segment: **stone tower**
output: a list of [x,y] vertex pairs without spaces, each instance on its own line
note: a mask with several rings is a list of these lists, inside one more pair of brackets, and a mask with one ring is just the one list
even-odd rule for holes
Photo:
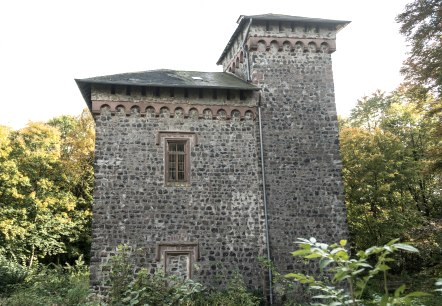
[[91,259],[91,285],[98,291],[106,288],[106,262],[115,252],[117,245],[125,243],[131,246],[133,260],[153,273],[159,270],[185,278],[192,278],[213,287],[224,286],[232,273],[240,272],[249,288],[262,289],[266,286],[265,273],[256,261],[258,256],[270,256],[281,274],[300,267],[291,256],[296,238],[313,236],[325,241],[334,241],[347,235],[346,219],[340,170],[337,118],[335,109],[331,57],[335,49],[335,33],[349,22],[278,15],[240,16],[238,26],[218,61],[225,72],[203,72],[160,70],[121,74],[76,80],[82,94],[95,119],[96,133],[93,239]]
[[331,53],[336,50],[336,33],[350,22],[268,14],[253,16],[241,16],[238,21],[239,25],[217,63],[223,65],[223,69],[249,81],[261,89],[260,105],[264,172],[265,176],[265,189],[268,211],[268,232],[271,257],[278,270],[283,273],[291,271],[296,268],[290,254],[294,249],[293,241],[299,237],[307,238],[315,237],[320,241],[335,241],[347,237],[346,212],[344,202],[338,136],[338,127],[334,96],[334,90]]

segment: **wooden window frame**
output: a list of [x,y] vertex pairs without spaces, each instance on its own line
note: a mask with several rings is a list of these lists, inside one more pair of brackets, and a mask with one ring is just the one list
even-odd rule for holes
[[[190,186],[190,142],[188,138],[166,138],[164,144],[165,142],[165,157],[164,155],[165,166],[164,177],[166,186]],[[176,153],[174,154],[169,151],[170,144],[184,144],[184,149],[183,154],[179,154],[179,151],[173,151]],[[178,160],[180,155],[184,155],[184,162],[183,179],[179,179],[179,175]],[[171,178],[170,171],[170,157],[175,155],[175,160],[176,166],[174,170],[176,179]]]

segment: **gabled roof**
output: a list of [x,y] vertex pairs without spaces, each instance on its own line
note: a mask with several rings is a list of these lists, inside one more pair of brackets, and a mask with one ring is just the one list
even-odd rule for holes
[[219,66],[239,33],[247,23],[254,20],[267,21],[285,21],[302,23],[307,24],[319,24],[328,25],[332,26],[338,31],[350,23],[350,21],[336,20],[315,18],[295,16],[284,15],[278,14],[264,14],[260,15],[240,15],[237,21],[238,26],[233,34],[230,39],[217,62]]
[[123,85],[158,87],[193,88],[211,88],[226,89],[247,90],[252,91],[259,90],[259,88],[239,78],[232,74],[224,72],[209,72],[187,71],[179,71],[162,69],[160,70],[155,70],[118,74],[82,79],[75,79],[76,82],[89,108],[91,107],[91,85],[96,84]]

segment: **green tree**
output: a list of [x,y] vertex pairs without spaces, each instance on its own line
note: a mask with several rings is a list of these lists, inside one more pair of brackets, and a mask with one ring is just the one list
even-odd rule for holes
[[88,110],[84,110],[81,115],[76,117],[70,116],[61,116],[50,120],[48,124],[57,128],[61,133],[61,151],[60,162],[63,168],[63,188],[67,190],[76,197],[76,207],[77,211],[82,211],[86,222],[81,232],[81,236],[75,243],[71,242],[66,242],[68,250],[67,255],[76,257],[82,253],[87,263],[90,257],[89,253],[91,241],[91,216],[93,197],[93,192],[94,172],[93,168],[95,141],[95,128],[93,119]]
[[427,171],[427,165],[432,162],[428,153],[437,145],[432,135],[439,122],[433,117],[428,117],[421,101],[410,99],[407,92],[402,89],[388,96],[377,93],[360,101],[358,105],[349,118],[341,126],[340,135],[343,164],[343,173],[349,224],[352,240],[358,248],[366,248],[373,244],[383,244],[394,238],[408,236],[412,229],[420,228],[432,218],[440,216],[441,212],[442,196],[440,192],[440,176]]
[[55,118],[51,124],[32,123],[17,132],[0,126],[0,250],[8,257],[32,266],[37,259],[49,261],[71,261],[82,253],[89,254],[90,228],[93,176],[92,164],[93,156],[93,120],[84,114],[78,118],[70,117]]
[[415,0],[406,6],[404,12],[398,15],[396,19],[401,25],[400,32],[405,36],[411,47],[410,53],[401,71],[403,72],[408,80],[414,84],[422,85],[438,94],[442,94],[442,18],[442,2],[439,0]]
[[435,140],[439,140],[439,145],[435,147],[429,152],[432,156],[432,161],[429,168],[434,171],[442,172],[442,144],[440,141],[442,138],[442,41],[442,2],[439,0],[415,0],[406,6],[404,12],[398,15],[396,19],[401,25],[400,31],[406,38],[410,45],[410,52],[408,57],[404,63],[401,71],[405,76],[410,85],[409,91],[415,98],[419,97],[422,100],[433,100],[427,109],[427,115],[438,118],[439,124],[439,128],[434,130],[433,137]]

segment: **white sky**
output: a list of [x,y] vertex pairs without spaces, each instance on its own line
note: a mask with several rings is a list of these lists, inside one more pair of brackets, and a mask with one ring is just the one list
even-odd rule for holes
[[393,18],[412,0],[226,0],[222,1],[184,0],[178,1],[162,0],[148,1],[128,0],[124,1],[102,0],[37,0],[6,0],[0,2],[0,124],[20,128],[30,121],[44,121],[55,116],[66,114],[77,115],[86,106],[74,79],[121,73],[165,68],[178,70],[221,71],[221,67],[215,64],[236,26],[237,16],[270,13],[353,21],[337,35],[337,50],[333,55],[336,101],[339,115],[347,115],[358,99],[379,89],[389,91],[395,89],[402,80],[399,70],[406,55],[406,45]]

